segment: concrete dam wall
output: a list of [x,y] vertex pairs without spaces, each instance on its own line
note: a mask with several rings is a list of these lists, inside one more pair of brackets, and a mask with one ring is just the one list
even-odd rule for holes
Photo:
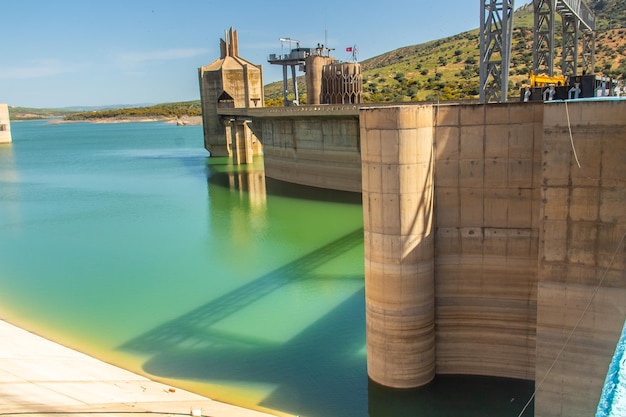
[[231,117],[245,118],[263,144],[266,176],[311,186],[362,192],[364,221],[366,310],[368,372],[373,381],[387,386],[403,388],[425,385],[437,374],[474,374],[535,380],[535,416],[593,416],[611,358],[626,316],[626,129],[626,100],[537,103],[365,106],[307,106],[284,109],[231,109]]
[[268,177],[298,184],[354,192],[361,192],[361,161],[359,135],[359,107],[355,105],[327,105],[322,106],[311,106],[278,108],[248,109],[241,112],[253,118],[250,126],[254,133],[262,141],[265,166],[265,173]]
[[435,106],[406,106],[362,109],[360,117],[363,169],[368,367],[370,378],[384,385],[407,388],[429,382],[436,373],[464,373],[534,379],[536,383],[535,416],[594,415],[605,376],[626,315],[626,251],[623,240],[626,232],[626,125],[621,115],[626,111],[626,101],[572,103]]
[[[417,386],[431,380],[435,373],[459,373],[513,377],[527,379],[534,378],[537,258],[539,226],[540,141],[534,137],[541,132],[541,106],[433,106],[363,109],[362,114],[363,190],[366,257],[366,283],[368,338],[370,376],[382,384],[403,387]],[[406,339],[423,340],[431,341],[406,356]],[[429,365],[420,372],[407,373],[411,368],[393,362],[399,360]],[[384,330],[391,316],[408,321],[389,332]]]
[[610,351],[614,350],[626,315],[626,145],[626,101],[601,101],[551,105],[545,106],[542,156],[541,223],[539,247],[537,310],[536,371],[535,381],[544,381],[536,400],[541,412],[538,416],[593,415],[610,360]]

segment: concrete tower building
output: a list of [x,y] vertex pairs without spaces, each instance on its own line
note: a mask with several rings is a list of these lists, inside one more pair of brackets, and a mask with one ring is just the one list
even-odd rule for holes
[[0,143],[8,143],[12,142],[12,139],[10,125],[9,113],[7,104],[0,104]]
[[[210,64],[199,68],[200,98],[201,96],[205,148],[214,156],[232,156],[231,133],[232,126],[228,126],[218,115],[218,109],[231,107],[238,108],[262,107],[264,102],[262,67],[239,57],[238,34],[231,28],[220,41],[221,57]],[[260,143],[249,130],[244,122],[241,127],[251,135],[251,142],[255,155],[261,152]]]
[[324,66],[322,76],[322,104],[353,104],[362,102],[362,75],[360,63],[355,62],[336,62]]
[[315,105],[322,104],[322,82],[324,67],[331,64],[336,60],[328,55],[323,55],[323,48],[318,47],[316,50],[317,53],[307,56],[305,63],[306,73],[307,97],[307,104]]

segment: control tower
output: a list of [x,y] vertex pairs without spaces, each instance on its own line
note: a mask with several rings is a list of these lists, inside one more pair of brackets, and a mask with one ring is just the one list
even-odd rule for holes
[[[221,57],[210,64],[198,69],[199,77],[205,148],[214,156],[232,156],[232,147],[231,130],[217,114],[217,108],[245,108],[264,107],[264,95],[262,73],[262,66],[254,64],[240,57],[237,31],[231,28],[220,41]],[[246,131],[251,135],[255,155],[262,153],[260,142],[256,139],[251,131],[246,127]]]
[[305,65],[307,93],[307,104],[315,105],[318,104],[324,104],[325,102],[322,97],[322,93],[324,89],[323,76],[324,70],[327,66],[337,62],[334,58],[330,57],[329,53],[330,51],[322,45],[319,45],[306,59]]

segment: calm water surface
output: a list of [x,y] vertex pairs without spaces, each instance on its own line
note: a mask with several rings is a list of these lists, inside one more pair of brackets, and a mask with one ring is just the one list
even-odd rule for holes
[[488,378],[445,376],[423,389],[397,391],[379,387],[367,380],[365,349],[362,209],[359,195],[299,187],[265,179],[260,158],[250,167],[236,168],[223,158],[210,158],[202,146],[202,127],[181,127],[160,123],[96,124],[50,124],[38,121],[12,123],[13,145],[0,146],[0,313],[4,318],[44,336],[136,372],[221,400],[249,407],[309,417],[458,416],[517,416],[533,387],[529,382]]

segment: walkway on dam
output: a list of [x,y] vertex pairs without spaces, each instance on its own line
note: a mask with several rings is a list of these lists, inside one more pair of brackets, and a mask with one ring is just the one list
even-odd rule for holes
[[0,416],[23,416],[27,417],[60,416],[80,416],[121,417],[149,415],[175,416],[180,415],[198,415],[216,417],[268,417],[272,415],[214,401],[198,395],[150,380],[57,344],[0,320]]

